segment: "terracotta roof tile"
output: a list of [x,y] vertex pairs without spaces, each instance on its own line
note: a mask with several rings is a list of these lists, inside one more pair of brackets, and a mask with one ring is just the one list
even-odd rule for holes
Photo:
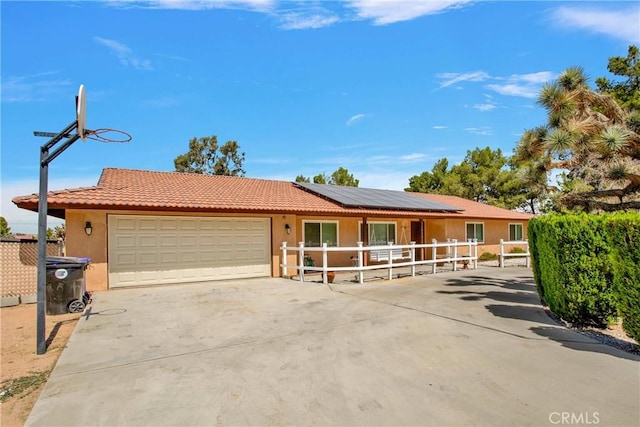
[[[48,202],[50,209],[124,209],[217,212],[278,212],[332,214],[340,215],[419,216],[444,217],[478,215],[499,218],[517,218],[522,214],[484,205],[458,198],[419,194],[419,196],[464,209],[464,214],[388,210],[347,208],[301,189],[292,182],[238,177],[109,168],[105,168],[96,186],[48,192]],[[18,207],[37,211],[38,194],[16,197],[12,200]]]
[[420,197],[436,202],[442,203],[458,207],[462,209],[466,218],[475,218],[527,220],[535,216],[531,214],[513,211],[466,199],[456,196],[420,193],[413,193]]

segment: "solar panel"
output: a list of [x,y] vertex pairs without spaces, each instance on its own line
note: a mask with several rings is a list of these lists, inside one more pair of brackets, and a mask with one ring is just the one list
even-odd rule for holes
[[432,211],[461,211],[461,209],[428,200],[412,194],[408,192],[388,190],[373,189],[354,187],[318,184],[304,183],[294,183],[297,185],[311,192],[324,197],[340,204],[345,207],[354,207],[401,210]]

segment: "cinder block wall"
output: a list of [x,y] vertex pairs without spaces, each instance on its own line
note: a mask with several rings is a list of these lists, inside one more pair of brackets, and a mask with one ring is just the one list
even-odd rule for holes
[[[32,295],[37,293],[37,241],[33,240],[6,240],[4,239],[0,241],[0,297],[6,297],[15,296]],[[61,255],[61,246],[58,242],[52,241],[47,241],[47,256],[57,256]]]

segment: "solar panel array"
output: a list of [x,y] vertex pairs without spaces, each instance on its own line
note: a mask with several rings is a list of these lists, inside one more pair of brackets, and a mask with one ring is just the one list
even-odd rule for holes
[[373,189],[354,187],[318,184],[304,183],[294,183],[297,185],[309,191],[338,203],[345,207],[353,207],[400,210],[433,211],[460,211],[461,209],[428,200],[412,194],[408,192],[388,190]]

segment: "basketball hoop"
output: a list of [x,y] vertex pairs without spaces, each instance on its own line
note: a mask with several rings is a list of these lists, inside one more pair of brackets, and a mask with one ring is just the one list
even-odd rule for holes
[[[47,273],[46,259],[47,255],[46,238],[48,207],[48,172],[49,164],[79,139],[85,140],[86,138],[98,141],[112,143],[122,143],[131,141],[132,137],[126,132],[117,129],[105,128],[93,130],[86,129],[86,100],[85,87],[81,84],[78,94],[75,98],[75,121],[59,132],[48,132],[34,131],[34,135],[40,137],[50,137],[49,141],[40,147],[40,169],[38,203],[38,240],[37,277],[36,354],[40,355],[45,353],[47,348],[46,331],[46,316],[45,309],[46,305]],[[117,137],[105,137],[105,133],[115,133]],[[72,133],[75,129],[76,133]]]
[[[103,128],[94,130],[85,129],[85,138],[101,142],[110,143],[125,143],[130,142],[132,138],[131,135],[124,131],[116,129],[108,128]],[[106,133],[114,133],[120,135],[119,137],[106,137],[102,135]]]

